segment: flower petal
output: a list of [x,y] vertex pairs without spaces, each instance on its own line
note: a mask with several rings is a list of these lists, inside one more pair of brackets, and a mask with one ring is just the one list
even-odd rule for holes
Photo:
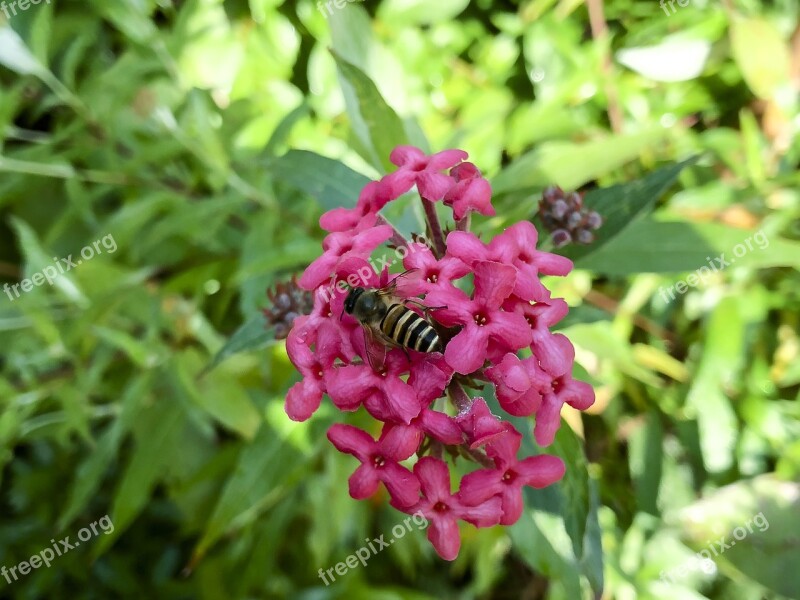
[[327,437],[336,448],[341,452],[353,455],[363,462],[368,460],[370,454],[376,449],[376,444],[372,437],[364,431],[352,426],[344,424],[334,424],[329,429],[327,433]]
[[429,456],[425,456],[418,461],[414,467],[414,473],[418,478],[421,485],[422,492],[429,501],[434,504],[440,501],[447,503],[451,497],[450,480],[449,470],[446,464],[442,460]]
[[408,507],[417,503],[420,498],[420,484],[416,476],[406,468],[394,462],[387,462],[383,467],[376,469],[377,475],[384,484],[392,497],[392,505],[400,507]]
[[490,261],[479,261],[473,265],[475,275],[474,286],[474,300],[482,305],[492,309],[497,309],[512,294],[517,275],[517,269],[511,265]]
[[362,463],[350,477],[348,481],[349,485],[349,492],[352,498],[359,500],[365,499],[373,495],[378,490],[379,481],[376,470],[372,465]]
[[445,358],[450,366],[458,373],[467,375],[474,372],[482,366],[486,357],[488,342],[488,335],[484,328],[479,327],[474,324],[469,324],[446,345],[445,352]]
[[427,537],[440,557],[445,560],[451,561],[457,558],[460,548],[460,534],[456,519],[451,516],[440,516],[434,519],[428,529]]
[[523,507],[523,497],[521,487],[514,485],[505,485],[501,497],[501,502],[503,514],[500,520],[500,525],[512,525],[518,521],[522,513]]
[[305,378],[303,380],[293,385],[288,392],[285,402],[285,410],[290,419],[296,421],[304,421],[311,417],[320,405],[323,392],[317,380]]
[[464,505],[471,506],[476,506],[497,495],[503,492],[504,486],[501,480],[503,473],[495,469],[480,469],[467,474],[462,478],[459,491],[457,496]]
[[565,465],[562,459],[556,456],[548,455],[543,454],[526,458],[518,463],[514,469],[519,475],[524,484],[537,488],[542,488],[550,485],[560,480],[565,475]]

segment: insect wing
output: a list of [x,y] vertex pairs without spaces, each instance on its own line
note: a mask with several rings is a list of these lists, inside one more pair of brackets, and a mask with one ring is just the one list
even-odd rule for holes
[[383,367],[385,363],[387,351],[387,344],[378,340],[383,340],[385,336],[382,336],[371,327],[366,325],[361,325],[364,332],[364,351],[363,356],[365,356],[373,371],[380,371]]

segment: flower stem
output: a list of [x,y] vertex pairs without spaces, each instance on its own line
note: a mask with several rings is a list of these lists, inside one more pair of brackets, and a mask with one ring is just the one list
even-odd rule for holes
[[471,214],[467,213],[462,220],[456,220],[456,229],[459,231],[463,231],[468,232],[470,229]]
[[446,248],[444,235],[436,210],[434,202],[421,197],[422,204],[429,227],[434,247],[434,252],[437,258],[442,258],[446,252]]
[[388,244],[392,245],[396,247],[404,247],[409,245],[408,241],[386,218],[381,215],[377,215],[376,225],[387,225],[391,227],[393,232],[392,237],[388,240]]
[[448,395],[460,413],[465,412],[469,409],[472,404],[472,400],[462,387],[460,383],[456,381],[452,381],[448,387]]

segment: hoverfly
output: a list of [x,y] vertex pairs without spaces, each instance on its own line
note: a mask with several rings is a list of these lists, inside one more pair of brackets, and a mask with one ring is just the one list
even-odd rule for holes
[[[407,349],[428,353],[433,352],[442,352],[443,345],[438,333],[427,317],[423,317],[409,308],[406,303],[413,303],[423,308],[426,313],[430,310],[443,307],[427,307],[415,299],[406,299],[395,295],[398,279],[408,273],[404,273],[397,277],[387,286],[378,289],[352,288],[344,301],[344,311],[356,318],[361,323],[367,337],[376,337],[383,342],[384,347],[402,348],[407,353]],[[367,353],[372,365],[372,358],[367,346]]]

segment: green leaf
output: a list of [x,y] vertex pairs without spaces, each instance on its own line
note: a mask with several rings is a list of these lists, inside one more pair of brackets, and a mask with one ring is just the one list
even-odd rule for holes
[[202,358],[195,349],[188,349],[175,357],[177,377],[174,383],[176,394],[185,394],[227,429],[234,431],[246,439],[253,439],[263,419],[242,385],[228,373],[217,371],[207,373],[202,383],[202,389],[197,384],[196,377],[202,366]]
[[558,185],[567,190],[575,189],[585,183],[610,172],[639,157],[642,153],[656,144],[667,134],[662,128],[649,131],[594,140],[584,143],[557,141],[546,142],[515,160],[492,180],[492,187],[495,194],[501,194],[516,190],[554,185]]
[[[52,254],[44,249],[36,233],[27,223],[16,217],[11,217],[10,222],[18,237],[21,251],[27,262],[26,274],[31,276],[35,273],[40,272],[46,267],[55,265]],[[88,306],[89,302],[80,288],[75,284],[71,275],[66,273],[57,275],[53,280],[53,286],[64,294],[69,299],[80,306]]]
[[[645,272],[666,273],[697,271],[694,283],[687,278],[690,285],[694,285],[727,268],[718,261],[728,262],[732,265],[762,268],[782,266],[800,268],[800,243],[769,236],[762,229],[756,232],[734,228],[714,223],[661,222],[647,218],[635,222],[598,251],[576,261],[576,267],[610,275],[626,275]],[[670,300],[674,299],[676,293],[667,291]]]
[[186,413],[179,402],[172,401],[168,398],[160,398],[150,407],[141,413],[134,427],[136,442],[134,453],[121,478],[115,494],[111,512],[111,516],[114,527],[113,533],[102,536],[92,551],[95,558],[103,553],[128,527],[149,502],[151,493],[169,465],[174,452],[179,451],[182,431],[186,424]]
[[282,156],[267,162],[267,168],[274,177],[315,198],[324,211],[339,207],[354,207],[362,188],[371,180],[340,162],[308,151],[292,150]]
[[253,520],[264,503],[269,501],[270,497],[276,498],[282,487],[287,484],[291,477],[305,469],[310,453],[301,451],[292,440],[302,436],[309,427],[308,423],[292,424],[290,432],[287,436],[271,427],[268,423],[264,423],[253,440],[242,451],[235,470],[229,479],[214,509],[202,538],[195,549],[193,561],[199,560],[214,543],[224,534],[231,529],[243,526]]
[[261,313],[252,317],[237,330],[217,353],[209,364],[199,376],[203,376],[231,356],[241,352],[259,350],[264,348],[274,341],[274,331],[267,328],[265,318]]
[[[590,245],[573,245],[565,247],[560,253],[578,263],[582,258],[597,252],[633,224],[652,211],[660,197],[674,184],[682,170],[695,162],[695,157],[682,162],[664,167],[638,180],[605,188],[593,189],[585,195],[584,204],[588,209],[596,211],[603,217],[603,224],[595,233],[595,241]],[[583,264],[577,264],[582,268]]]
[[360,69],[346,60],[336,52],[332,51],[342,78],[351,86],[352,94],[345,93],[348,106],[348,110],[355,133],[363,147],[368,149],[369,155],[365,157],[379,172],[390,172],[397,168],[389,159],[391,152],[395,146],[409,144],[402,120],[386,102],[372,80]]
[[395,26],[412,24],[419,25],[437,23],[454,19],[469,5],[469,0],[441,0],[433,3],[428,0],[387,0],[378,4],[378,14],[380,19]]
[[655,515],[659,514],[657,503],[659,489],[661,480],[663,453],[663,429],[658,412],[649,411],[642,422],[638,423],[629,436],[629,464],[638,506],[640,510]]
[[707,335],[701,360],[686,399],[687,415],[698,420],[703,461],[708,472],[723,472],[733,466],[734,450],[738,434],[738,421],[730,400],[725,391],[730,382],[735,380],[743,359],[745,326],[737,297],[729,297],[722,300],[714,310],[706,326]]
[[790,88],[791,58],[787,42],[783,40],[780,30],[770,22],[762,18],[743,18],[734,16],[730,25],[731,52],[749,88],[760,98],[767,100],[774,99],[781,88]]
[[102,435],[86,460],[80,464],[74,479],[67,504],[58,522],[58,528],[62,531],[80,514],[97,491],[108,468],[116,458],[121,444],[128,432],[151,383],[150,373],[145,372],[128,386],[121,403],[121,411],[119,415]]
[[[698,551],[705,550],[722,571],[735,571],[736,576],[744,575],[788,598],[800,598],[800,572],[797,568],[797,558],[800,552],[800,488],[797,482],[781,481],[770,475],[763,475],[751,480],[743,480],[721,488],[680,512],[679,519],[683,534]],[[724,548],[719,541],[730,547]]]

